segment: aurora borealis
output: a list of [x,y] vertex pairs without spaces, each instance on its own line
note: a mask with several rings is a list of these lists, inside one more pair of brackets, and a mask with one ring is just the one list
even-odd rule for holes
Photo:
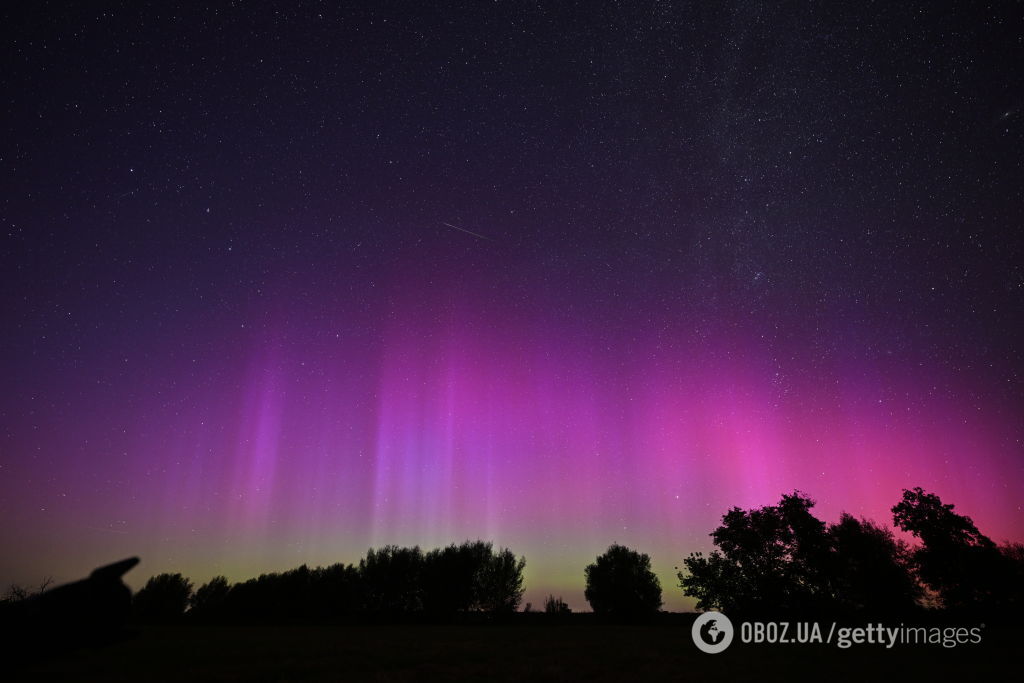
[[1019,333],[1023,328],[1021,84],[1010,4],[987,15],[882,5],[813,10],[739,3],[704,10],[687,5],[556,9],[512,4],[407,10],[392,5],[199,8],[121,4],[80,7],[44,4],[4,12],[3,223],[0,373],[0,581],[31,584],[49,575],[64,581],[124,555],[143,558],[132,583],[160,571],[181,571],[199,582],[221,573],[234,580],[298,565],[356,561],[371,546],[394,543],[428,547],[482,537],[526,556],[527,602],[553,592],[582,609],[583,567],[613,541],[650,552],[670,609],[687,608],[672,569],[690,552],[710,549],[709,533],[729,506],[768,505],[795,488],[810,493],[829,522],[843,510],[887,522],[904,486],[934,490],[996,540],[1024,540],[1024,393]]

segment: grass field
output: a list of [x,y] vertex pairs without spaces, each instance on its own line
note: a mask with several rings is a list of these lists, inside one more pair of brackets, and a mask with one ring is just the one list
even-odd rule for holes
[[646,625],[612,625],[583,620],[560,623],[455,625],[321,626],[173,626],[144,628],[135,638],[98,650],[84,650],[49,661],[39,661],[16,672],[15,679],[30,681],[339,681],[498,680],[665,681],[700,680],[786,681],[803,680],[854,681],[939,681],[1002,680],[1017,668],[1024,631],[991,629],[982,644],[947,650],[939,646],[918,646],[889,650],[867,645],[844,650],[826,646],[751,646],[735,642],[724,654],[708,655],[696,651],[685,623]]

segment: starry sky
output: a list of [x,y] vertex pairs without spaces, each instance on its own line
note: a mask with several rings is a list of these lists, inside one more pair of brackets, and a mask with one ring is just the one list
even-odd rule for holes
[[479,536],[527,556],[527,601],[555,592],[582,609],[583,567],[614,541],[651,553],[670,610],[692,606],[674,586],[673,569],[689,552],[711,548],[708,534],[730,506],[768,505],[793,488],[809,492],[827,521],[843,510],[888,522],[902,487],[922,486],[953,502],[995,540],[1024,540],[1024,357],[1024,238],[1021,233],[1024,52],[1020,3],[742,2],[250,3],[32,3],[3,7],[0,82],[0,583],[75,579],[99,564],[137,553],[133,586],[159,571],[181,571],[201,582],[218,573],[235,580],[299,565],[357,561],[371,544],[439,545]]

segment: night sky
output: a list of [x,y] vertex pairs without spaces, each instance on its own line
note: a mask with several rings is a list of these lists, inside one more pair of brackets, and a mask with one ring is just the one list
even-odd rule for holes
[[675,585],[673,568],[691,551],[711,549],[709,534],[729,506],[769,505],[794,488],[810,493],[829,522],[843,510],[888,522],[902,487],[922,486],[954,504],[996,540],[1024,540],[1024,235],[1024,69],[1021,3],[646,3],[466,3],[225,4],[214,10],[172,3],[29,3],[0,10],[0,315],[0,583],[77,579],[99,564],[137,553],[144,563],[128,577],[134,586],[160,571],[181,571],[200,583],[219,573],[235,580],[299,565],[357,561],[372,544],[438,545],[479,536],[527,556],[527,601],[555,592],[582,609],[583,567],[614,541],[650,552],[672,610],[692,605]]

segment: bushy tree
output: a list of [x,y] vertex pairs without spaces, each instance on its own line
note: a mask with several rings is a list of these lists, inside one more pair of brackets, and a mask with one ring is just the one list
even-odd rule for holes
[[896,541],[891,532],[870,522],[843,515],[838,524],[828,526],[811,513],[815,502],[801,492],[781,497],[779,504],[748,510],[733,508],[723,516],[722,523],[711,535],[718,549],[706,556],[700,553],[691,554],[684,562],[685,571],[679,571],[680,585],[686,595],[697,598],[698,609],[720,609],[725,612],[764,613],[823,611],[906,611],[915,607],[922,592],[912,572],[906,545]]
[[697,599],[696,607],[700,610],[716,609],[728,613],[741,611],[758,602],[755,586],[743,570],[743,566],[738,562],[725,556],[722,552],[716,550],[705,556],[702,552],[693,553],[683,561],[685,570],[678,572],[677,576],[684,594]]
[[190,599],[191,609],[189,613],[198,618],[210,618],[222,615],[230,588],[228,581],[225,576],[217,576],[195,590]]
[[479,604],[481,610],[492,613],[509,613],[517,610],[523,594],[523,573],[525,566],[525,558],[518,558],[507,548],[491,555],[480,577]]
[[991,547],[995,544],[980,532],[969,517],[955,513],[953,504],[944,504],[936,494],[926,493],[920,486],[913,489],[903,489],[902,500],[892,508],[895,523],[902,529],[913,534],[922,540],[926,546],[938,547],[943,546],[966,547]]
[[315,574],[304,564],[294,569],[261,577],[262,581],[262,609],[266,615],[280,618],[311,617],[316,610],[317,588],[314,584]]
[[798,492],[783,496],[779,504],[746,511],[735,506],[722,517],[722,524],[710,534],[719,550],[707,555],[693,554],[684,561],[686,572],[679,572],[680,584],[686,594],[698,598],[698,608],[753,612],[779,610],[804,610],[819,607],[831,597],[829,570],[829,539],[825,525],[810,513],[815,501]]
[[660,582],[652,570],[649,556],[614,543],[591,564],[585,568],[586,583],[585,596],[595,613],[618,617],[631,617],[656,613],[662,605]]
[[479,609],[483,573],[493,553],[491,544],[480,541],[467,541],[459,545],[454,544],[428,552],[424,557],[422,580],[423,607],[428,612],[435,615],[469,611]]
[[477,540],[433,550],[425,554],[421,574],[422,602],[425,612],[436,615],[450,614],[458,612],[481,611],[496,613],[514,611],[518,608],[523,591],[523,571],[526,560],[518,559],[507,549],[494,551],[492,544]]
[[390,545],[379,549],[370,549],[364,559],[360,561],[359,570],[364,610],[373,614],[395,614],[419,611],[422,607],[421,574],[423,567],[423,555],[419,547],[407,548]]
[[337,563],[324,568],[319,568],[313,571],[315,615],[329,618],[349,616],[356,612],[359,606],[359,597],[361,593],[360,577],[357,568],[350,564]]
[[922,580],[937,594],[947,609],[1003,609],[1021,603],[1020,567],[1013,559],[1013,553],[1002,550],[990,539],[979,531],[971,519],[954,511],[954,505],[943,503],[937,495],[918,488],[903,490],[902,500],[892,508],[895,524],[921,540],[922,545],[913,551],[912,559]]
[[149,621],[170,621],[181,617],[188,606],[192,592],[192,583],[179,573],[163,573],[150,578],[143,588],[136,593],[133,599],[133,606],[135,614],[140,620]]
[[566,614],[571,613],[571,610],[565,601],[560,596],[556,598],[553,594],[546,598],[544,606],[544,610],[546,614]]
[[835,556],[830,565],[833,571],[833,584],[838,605],[846,611],[868,611],[875,614],[889,612],[906,612],[915,608],[922,597],[922,588],[911,570],[911,552],[907,544],[895,538],[892,531],[866,519],[858,519],[843,512],[838,523],[829,527],[829,534],[833,545]]

